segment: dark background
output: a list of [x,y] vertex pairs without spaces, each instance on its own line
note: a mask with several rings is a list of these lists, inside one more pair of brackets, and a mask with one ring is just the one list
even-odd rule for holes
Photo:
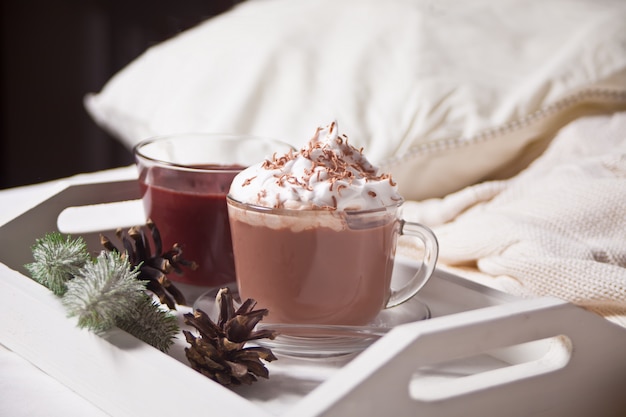
[[96,125],[83,107],[83,98],[86,93],[100,91],[108,79],[149,47],[232,7],[238,0],[58,0],[52,1],[0,0],[1,37],[0,84],[0,188],[4,188],[40,182],[80,173],[127,165],[133,163],[130,152]]

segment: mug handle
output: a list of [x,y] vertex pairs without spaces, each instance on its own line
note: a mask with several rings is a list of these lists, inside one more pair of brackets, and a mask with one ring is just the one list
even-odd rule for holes
[[400,235],[412,236],[421,240],[424,246],[424,254],[421,265],[413,277],[401,288],[397,290],[392,290],[390,297],[385,308],[393,307],[403,303],[413,297],[428,281],[432,276],[435,269],[439,251],[438,241],[431,229],[421,224],[400,220]]

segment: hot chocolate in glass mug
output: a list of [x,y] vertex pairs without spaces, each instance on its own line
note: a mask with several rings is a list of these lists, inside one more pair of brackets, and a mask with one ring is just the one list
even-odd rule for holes
[[[238,290],[242,299],[253,298],[259,307],[269,309],[266,323],[283,323],[329,325],[366,325],[384,309],[399,305],[416,295],[433,274],[438,254],[437,239],[430,229],[422,225],[401,220],[400,209],[403,201],[390,175],[378,173],[359,150],[348,144],[348,137],[337,134],[337,123],[333,122],[325,128],[319,128],[309,143],[297,153],[276,154],[273,158],[242,171],[233,180],[227,200],[235,259]],[[397,237],[401,234],[415,237],[422,241],[424,249],[420,269],[400,289],[391,290],[391,281]]]

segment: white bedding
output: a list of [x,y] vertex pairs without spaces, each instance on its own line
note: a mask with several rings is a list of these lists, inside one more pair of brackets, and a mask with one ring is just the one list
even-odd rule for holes
[[523,0],[428,1],[424,0],[249,0],[227,12],[150,49],[109,81],[102,91],[88,96],[85,103],[93,118],[129,147],[148,136],[191,131],[248,133],[281,138],[299,147],[305,143],[317,127],[336,119],[353,144],[363,148],[370,159],[392,173],[406,199],[440,197],[482,180],[512,176],[538,155],[557,129],[579,115],[626,107],[626,3],[619,0],[553,0],[530,2]]
[[524,171],[510,180],[486,182],[469,187],[440,199],[407,203],[404,217],[430,225],[438,237],[441,246],[440,263],[458,268],[456,272],[520,296],[553,296],[567,300],[597,313],[626,327],[626,112],[605,116],[591,116],[578,119],[561,130],[544,154]]

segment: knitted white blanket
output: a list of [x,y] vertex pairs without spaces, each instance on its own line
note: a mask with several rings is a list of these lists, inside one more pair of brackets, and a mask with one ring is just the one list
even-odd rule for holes
[[597,313],[626,327],[626,113],[618,113],[611,116],[595,116],[578,119],[561,130],[546,151],[524,171],[512,179],[480,183],[440,199],[406,203],[405,218],[431,226],[440,241],[440,265],[453,267],[459,274],[475,279],[520,296],[553,296],[567,300]]

